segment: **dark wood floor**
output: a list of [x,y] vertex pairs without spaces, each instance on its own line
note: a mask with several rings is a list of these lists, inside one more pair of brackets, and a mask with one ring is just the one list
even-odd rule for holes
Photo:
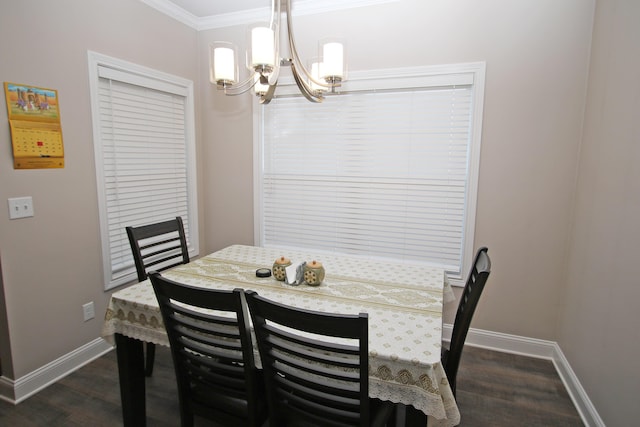
[[[458,376],[458,403],[463,427],[504,426],[584,426],[551,362],[476,348],[466,347],[463,356]],[[0,426],[33,427],[48,426],[117,426],[122,424],[115,352],[112,351],[16,406],[0,400]],[[178,405],[170,354],[167,348],[158,346],[154,373],[147,386],[147,410],[149,427],[179,426]]]
[[461,415],[461,427],[507,426],[548,427],[554,426],[571,427],[584,425],[551,361],[469,347],[465,347],[458,374],[457,387],[457,401]]

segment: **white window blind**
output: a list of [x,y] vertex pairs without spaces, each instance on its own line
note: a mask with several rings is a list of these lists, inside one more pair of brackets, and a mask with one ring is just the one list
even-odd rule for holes
[[456,74],[453,84],[443,84],[441,75],[432,86],[388,88],[381,92],[357,91],[327,98],[322,104],[313,104],[300,97],[283,97],[262,108],[263,120],[260,196],[260,241],[264,246],[305,248],[388,259],[422,262],[442,266],[453,276],[459,276],[464,267],[466,231],[476,209],[469,206],[469,191],[476,188],[470,184],[470,167],[475,117],[473,78],[462,83]]
[[135,279],[135,270],[129,242],[125,230],[125,226],[137,226],[182,217],[189,246],[192,252],[197,249],[195,230],[191,182],[190,174],[194,174],[189,157],[188,98],[184,89],[159,80],[102,66],[97,66],[97,88],[94,119],[99,138],[96,144],[96,161],[99,171],[99,187],[103,233],[103,250],[105,257],[105,276],[107,288]]

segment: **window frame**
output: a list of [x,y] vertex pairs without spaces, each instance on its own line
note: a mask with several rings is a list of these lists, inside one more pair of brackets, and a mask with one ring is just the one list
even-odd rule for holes
[[[427,87],[449,86],[458,81],[472,81],[473,105],[469,148],[466,203],[460,272],[447,272],[450,283],[456,286],[463,286],[474,256],[474,242],[479,174],[486,66],[485,62],[468,63],[350,72],[349,81],[343,83],[342,92],[355,92],[362,91],[371,93],[382,90],[388,91]],[[270,106],[255,103],[253,108],[254,172],[254,238],[257,246],[263,246],[263,196],[262,192],[263,160],[264,109]],[[301,96],[292,78],[288,77],[281,77],[276,92],[276,97],[289,96]]]
[[188,217],[188,230],[186,230],[190,258],[199,255],[198,211],[197,204],[197,187],[194,96],[193,82],[189,80],[153,69],[88,50],[90,97],[92,114],[93,140],[101,243],[104,286],[105,292],[138,279],[132,257],[131,265],[120,271],[114,271],[111,258],[111,242],[109,236],[104,161],[100,124],[99,93],[100,70],[107,69],[112,79],[128,82],[139,86],[176,94],[184,97],[185,160],[187,177],[186,190]]

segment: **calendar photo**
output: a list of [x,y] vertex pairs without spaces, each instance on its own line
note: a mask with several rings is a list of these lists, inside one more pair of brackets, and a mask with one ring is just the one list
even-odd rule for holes
[[57,90],[49,89],[13,83],[5,82],[5,94],[7,105],[9,120],[31,120],[51,122],[60,122]]

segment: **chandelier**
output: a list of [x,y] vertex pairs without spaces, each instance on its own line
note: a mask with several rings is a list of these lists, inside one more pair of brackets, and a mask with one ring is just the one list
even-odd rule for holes
[[322,102],[326,93],[334,93],[345,79],[344,62],[344,45],[338,41],[328,40],[320,47],[321,57],[308,68],[302,62],[297,51],[293,34],[291,14],[291,0],[283,0],[286,16],[288,45],[291,58],[280,58],[280,36],[281,0],[272,0],[270,20],[268,24],[253,26],[250,30],[250,48],[246,53],[246,66],[249,71],[249,77],[240,82],[237,49],[231,42],[215,42],[210,46],[209,57],[210,82],[227,95],[237,95],[245,93],[252,89],[259,98],[260,103],[267,104],[273,99],[282,66],[289,66],[296,84],[303,96],[311,102]]

